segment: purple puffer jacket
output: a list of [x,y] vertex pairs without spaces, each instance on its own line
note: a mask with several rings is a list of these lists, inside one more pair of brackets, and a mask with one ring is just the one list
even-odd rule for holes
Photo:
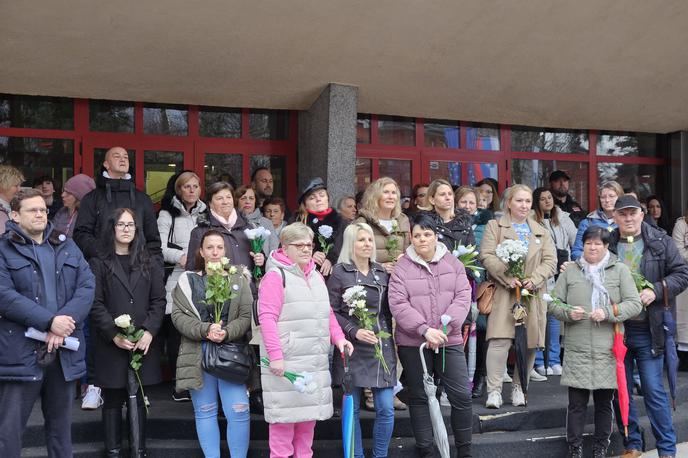
[[440,317],[445,314],[451,317],[447,331],[450,346],[463,344],[461,329],[470,309],[471,299],[471,288],[467,278],[464,266],[448,250],[444,244],[438,242],[435,257],[428,263],[418,256],[412,246],[408,247],[405,254],[397,263],[389,283],[389,307],[396,321],[395,340],[399,346],[419,346],[426,341],[422,334],[430,327],[442,330]]

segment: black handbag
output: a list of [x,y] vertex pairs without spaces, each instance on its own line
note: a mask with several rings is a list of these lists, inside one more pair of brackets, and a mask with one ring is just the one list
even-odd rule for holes
[[253,353],[247,344],[243,343],[229,342],[219,344],[212,342],[207,342],[206,348],[203,356],[202,365],[203,370],[220,379],[236,383],[245,383],[249,379],[253,365]]

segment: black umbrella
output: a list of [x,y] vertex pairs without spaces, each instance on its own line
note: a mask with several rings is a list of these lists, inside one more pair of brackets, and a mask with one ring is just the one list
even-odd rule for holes
[[664,307],[663,316],[663,325],[665,336],[664,357],[664,361],[667,373],[667,378],[672,400],[673,410],[676,410],[676,385],[678,366],[678,357],[675,339],[676,333],[676,323],[669,305],[668,290],[665,280],[663,280]]
[[127,391],[128,395],[127,404],[127,412],[129,424],[129,433],[130,449],[133,456],[140,449],[141,439],[139,433],[139,423],[137,403],[137,394],[139,387],[135,371],[129,367],[127,377]]
[[527,378],[529,370],[527,366],[528,345],[526,321],[527,317],[527,310],[521,300],[521,290],[517,286],[516,291],[516,301],[512,308],[512,313],[515,320],[515,332],[514,345],[516,361],[516,365],[524,396],[527,406],[527,391],[528,385]]

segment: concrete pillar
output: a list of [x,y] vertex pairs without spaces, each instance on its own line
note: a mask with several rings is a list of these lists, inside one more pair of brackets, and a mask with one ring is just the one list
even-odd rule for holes
[[682,131],[670,134],[669,138],[670,142],[669,166],[669,179],[670,189],[666,189],[664,197],[670,210],[672,220],[683,215],[688,207],[688,131]]
[[356,149],[356,128],[358,91],[357,87],[331,83],[322,92],[308,110],[299,113],[298,158],[299,162],[298,173],[299,193],[312,178],[320,177],[326,182],[331,200],[331,206],[335,206],[339,198],[346,195],[353,195],[355,190],[354,181]]

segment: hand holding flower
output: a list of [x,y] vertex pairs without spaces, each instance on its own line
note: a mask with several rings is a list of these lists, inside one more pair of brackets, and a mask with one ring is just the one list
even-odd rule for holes
[[356,340],[372,345],[378,344],[378,339],[373,331],[364,329],[359,329],[356,333]]
[[137,341],[135,345],[134,350],[138,350],[142,351],[145,356],[148,351],[153,338],[152,334],[148,331],[144,331],[143,336]]

